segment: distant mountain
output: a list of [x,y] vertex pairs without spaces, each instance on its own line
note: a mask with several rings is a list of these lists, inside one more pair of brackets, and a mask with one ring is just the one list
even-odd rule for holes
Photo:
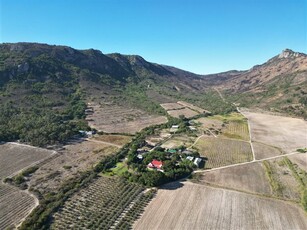
[[[6,43],[0,45],[0,86],[5,92],[0,97],[0,102],[17,99],[20,104],[25,105],[34,103],[26,99],[21,99],[32,94],[34,91],[38,93],[34,88],[41,88],[38,83],[48,84],[41,90],[44,96],[48,96],[49,101],[53,98],[57,100],[58,104],[65,103],[62,99],[78,87],[82,88],[89,94],[93,93],[92,89],[96,87],[98,91],[112,92],[114,88],[122,88],[130,82],[139,83],[145,81],[150,81],[183,91],[188,90],[198,89],[200,76],[191,73],[187,76],[185,71],[148,62],[141,57],[136,55],[122,55],[117,53],[104,55],[101,51],[92,49],[84,50],[77,50],[70,47],[33,43]],[[9,87],[14,83],[14,87]]]
[[221,107],[226,105],[217,100],[218,95],[213,89],[218,89],[226,97],[228,102],[235,102],[247,107],[259,107],[271,110],[282,111],[299,116],[307,117],[306,104],[307,98],[307,55],[287,49],[269,60],[263,64],[255,66],[249,70],[243,71],[234,70],[221,73],[207,75],[203,76],[173,67],[149,62],[137,55],[123,55],[118,53],[104,54],[100,51],[92,49],[84,50],[77,50],[70,47],[33,43],[6,43],[0,45],[0,103],[14,102],[17,106],[30,107],[34,104],[39,104],[60,110],[67,105],[68,97],[77,92],[82,92],[87,101],[95,99],[114,101],[141,107],[151,111],[150,104],[156,102],[156,106],[160,103],[178,100],[187,100],[204,106],[210,110],[222,111]]
[[232,100],[239,103],[244,106],[252,106],[259,107],[280,112],[286,112],[295,115],[307,117],[307,113],[306,109],[307,103],[307,55],[303,53],[295,52],[289,49],[283,51],[263,64],[254,66],[254,67],[247,71],[232,71],[223,73],[204,76],[204,78],[211,87],[217,88]]

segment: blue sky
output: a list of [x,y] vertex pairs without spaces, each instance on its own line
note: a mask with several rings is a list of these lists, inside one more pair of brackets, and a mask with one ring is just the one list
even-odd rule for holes
[[105,53],[119,52],[125,54],[137,54],[143,56],[147,61],[170,65],[201,74],[219,72],[234,69],[248,69],[256,64],[260,64],[279,53],[286,48],[301,52],[307,53],[307,0],[55,0],[51,1],[35,0],[0,0],[0,42],[38,42],[51,44],[66,45],[79,49],[95,48]]

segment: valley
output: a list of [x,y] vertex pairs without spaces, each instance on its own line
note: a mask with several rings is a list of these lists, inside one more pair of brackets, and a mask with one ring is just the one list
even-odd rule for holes
[[202,76],[168,66],[151,63],[136,55],[104,54],[97,50],[77,50],[70,47],[31,43],[0,44],[0,104],[0,142],[0,229],[232,229],[307,229],[307,191],[307,131],[305,95],[307,91],[306,55],[287,50],[266,62],[247,71],[236,71]]

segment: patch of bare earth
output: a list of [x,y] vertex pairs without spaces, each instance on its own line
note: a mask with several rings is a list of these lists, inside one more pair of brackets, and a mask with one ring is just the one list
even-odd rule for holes
[[251,132],[252,136],[252,141],[254,141],[262,143],[280,148],[287,153],[295,151],[298,148],[307,147],[307,122],[301,119],[288,117],[276,116],[262,113],[258,113],[243,111],[243,113],[248,119],[250,123]]
[[278,156],[283,154],[282,150],[276,147],[264,144],[263,143],[253,142],[253,146],[256,160],[262,159],[270,157]]
[[186,118],[190,118],[195,116],[199,114],[199,113],[196,112],[188,108],[182,108],[184,109],[168,110],[167,112],[170,116],[174,117],[179,118],[179,116],[185,116]]
[[182,109],[186,107],[177,103],[162,103],[164,104],[160,104],[163,109],[168,110]]
[[148,114],[140,110],[125,107],[112,104],[103,104],[101,105],[98,104],[90,106],[93,108],[93,114],[88,114],[86,118],[90,126],[96,129],[109,133],[125,133],[134,134],[144,128],[153,125],[162,124],[167,122],[167,118],[163,116],[152,115],[148,115]]
[[192,184],[188,182],[184,182],[181,187],[178,185],[169,185],[163,188],[159,189],[157,195],[146,208],[142,216],[134,225],[134,229],[139,230],[146,229],[231,229],[237,230],[240,229],[274,229],[278,230],[291,229],[307,229],[307,219],[303,210],[294,204],[278,200],[251,195],[240,192],[204,186],[205,185]]
[[299,166],[302,170],[307,171],[307,153],[301,154],[303,153],[298,153],[300,154],[295,154],[287,157],[291,160],[291,161]]
[[190,118],[200,114],[209,113],[211,113],[210,112],[203,109],[192,104],[186,102],[180,101],[176,102],[178,103],[166,103],[160,104],[167,112],[170,116],[178,118],[180,116],[185,116],[186,118]]
[[185,146],[187,147],[192,145],[195,139],[195,137],[190,137],[186,135],[180,135],[176,136],[176,135],[174,136],[161,145],[161,147],[170,149],[172,148],[176,148],[181,146]]
[[95,140],[110,143],[123,146],[124,145],[132,140],[132,136],[116,135],[97,135],[92,138]]
[[265,171],[261,163],[256,162],[252,163],[223,169],[199,173],[198,183],[202,183],[206,184],[206,183],[236,190],[244,191],[252,193],[264,194],[271,195],[271,190],[270,185],[266,178]]

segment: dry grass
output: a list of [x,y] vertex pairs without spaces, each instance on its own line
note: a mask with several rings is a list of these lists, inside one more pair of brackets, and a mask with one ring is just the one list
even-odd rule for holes
[[303,170],[307,171],[307,156],[306,152],[305,154],[300,153],[298,154],[297,154],[289,156],[288,157],[292,162],[296,164]]
[[265,171],[261,163],[256,162],[252,163],[223,169],[201,173],[199,173],[200,177],[199,178],[199,183],[210,183],[227,188],[254,193],[264,194],[268,195],[272,195],[270,185],[266,178]]
[[189,103],[182,101],[181,101],[176,102],[180,105],[184,106],[193,110],[199,113],[202,113],[209,112],[199,107]]
[[171,148],[175,148],[180,146],[184,146],[188,147],[192,145],[195,139],[195,137],[191,137],[183,135],[179,135],[181,136],[174,136],[170,139],[161,145],[161,147],[170,149]]
[[254,142],[253,141],[254,154],[255,152],[255,157],[258,161],[258,159],[262,159],[270,157],[278,156],[283,154],[281,150],[279,148],[272,146],[267,145],[262,143]]
[[221,129],[222,134],[221,135],[225,137],[230,138],[242,140],[249,141],[250,139],[248,125],[246,121],[230,121],[229,123],[225,125],[225,127]]
[[186,117],[186,118],[190,118],[203,113],[208,112],[208,111],[189,103],[181,101],[176,102],[178,103],[166,103],[160,104],[167,112],[169,115],[177,118],[182,115]]
[[163,103],[165,104],[160,104],[163,109],[168,110],[182,109],[186,107],[183,105],[181,105],[177,103]]
[[288,153],[294,151],[298,148],[306,147],[307,143],[306,141],[307,137],[307,122],[301,119],[287,117],[277,116],[266,114],[243,111],[249,120],[251,128],[252,136],[252,140],[258,142],[277,147]]
[[207,168],[214,168],[233,164],[251,161],[253,157],[252,156],[251,148],[249,143],[247,142],[235,140],[219,138],[209,137],[201,137],[193,147],[196,147],[201,155],[207,157],[208,159],[205,166]]
[[93,138],[95,140],[96,140],[110,143],[118,145],[122,145],[122,146],[128,143],[132,140],[132,138],[131,136],[117,135],[98,135]]
[[271,160],[266,163],[270,169],[271,173],[270,177],[270,181],[272,189],[275,194],[280,197],[297,201],[301,200],[300,199],[299,183],[297,182],[295,178],[292,174],[291,171],[283,161],[283,158],[279,158],[277,159]]
[[168,110],[167,112],[170,116],[178,118],[182,115],[186,117],[186,118],[190,118],[199,114],[199,113],[196,112],[188,108],[182,108],[184,109],[172,110]]
[[307,229],[307,220],[304,212],[296,205],[282,201],[250,195],[239,192],[207,187],[202,185],[192,184],[187,182],[183,183],[181,188],[176,181],[177,185],[170,185],[166,188],[159,189],[156,198],[146,207],[145,212],[135,224],[133,228],[137,230],[146,229],[178,229],[228,229],[232,230],[243,229],[273,229],[277,230],[292,229]]

